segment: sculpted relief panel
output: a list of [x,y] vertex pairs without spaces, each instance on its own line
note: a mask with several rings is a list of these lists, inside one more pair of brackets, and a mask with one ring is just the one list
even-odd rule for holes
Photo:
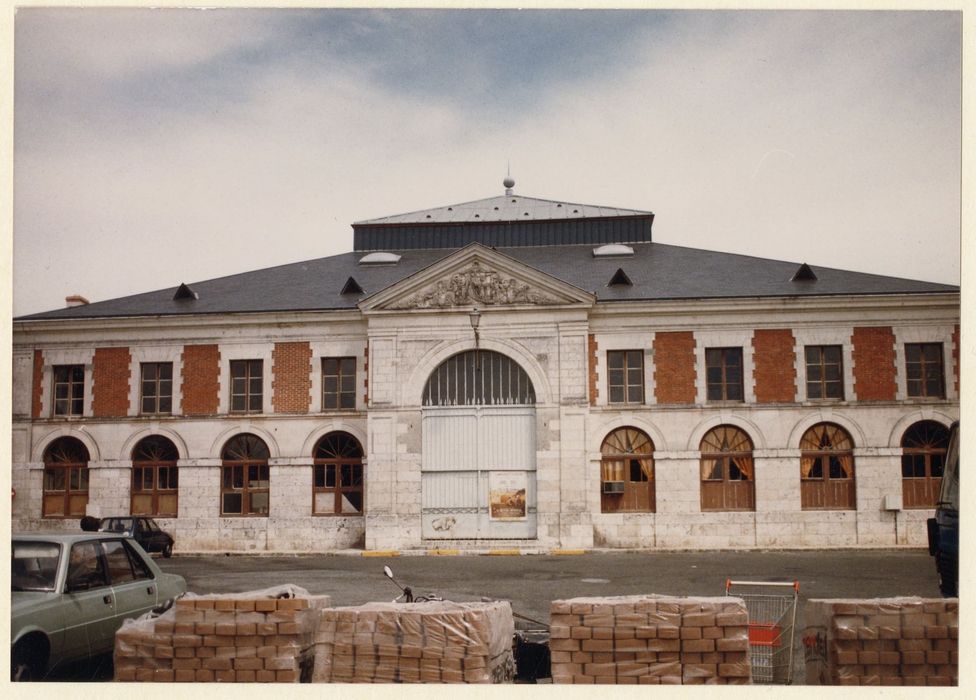
[[468,267],[455,273],[448,279],[439,280],[433,285],[393,305],[397,309],[420,308],[440,308],[475,304],[490,305],[517,304],[558,304],[567,302],[553,296],[531,289],[529,285],[510,277],[504,278],[496,271],[484,268],[479,262],[475,261]]

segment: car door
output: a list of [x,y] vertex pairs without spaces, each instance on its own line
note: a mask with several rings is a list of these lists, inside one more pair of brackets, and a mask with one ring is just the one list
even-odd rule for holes
[[143,520],[148,535],[147,540],[150,546],[143,546],[147,552],[161,552],[164,548],[166,544],[166,536],[155,521],[149,517]]
[[64,592],[65,643],[64,658],[81,658],[111,647],[114,641],[115,607],[114,593],[109,581],[106,564],[101,543],[96,540],[74,542],[70,550]]
[[115,628],[119,628],[125,619],[138,617],[156,606],[158,599],[158,587],[151,571],[140,555],[127,541],[120,539],[104,541],[105,554],[115,599]]

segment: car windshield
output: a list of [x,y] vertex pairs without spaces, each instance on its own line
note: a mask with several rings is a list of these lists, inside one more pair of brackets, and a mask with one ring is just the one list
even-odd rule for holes
[[18,541],[14,540],[12,544],[11,579],[11,591],[54,591],[61,548],[57,543]]
[[119,533],[126,532],[131,532],[133,529],[133,518],[107,518],[103,520],[99,529],[102,531]]

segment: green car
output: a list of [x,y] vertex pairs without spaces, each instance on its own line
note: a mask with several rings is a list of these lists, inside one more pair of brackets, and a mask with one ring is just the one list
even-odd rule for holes
[[113,651],[115,633],[125,619],[137,617],[149,611],[165,609],[186,591],[186,582],[181,576],[163,573],[144,550],[130,537],[94,532],[13,534],[11,570],[11,681],[42,679],[59,665]]

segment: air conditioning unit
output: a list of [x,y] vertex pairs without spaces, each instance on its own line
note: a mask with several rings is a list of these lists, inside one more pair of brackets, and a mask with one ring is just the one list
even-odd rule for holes
[[605,481],[603,484],[603,494],[620,494],[624,493],[625,487],[625,482],[621,481]]

